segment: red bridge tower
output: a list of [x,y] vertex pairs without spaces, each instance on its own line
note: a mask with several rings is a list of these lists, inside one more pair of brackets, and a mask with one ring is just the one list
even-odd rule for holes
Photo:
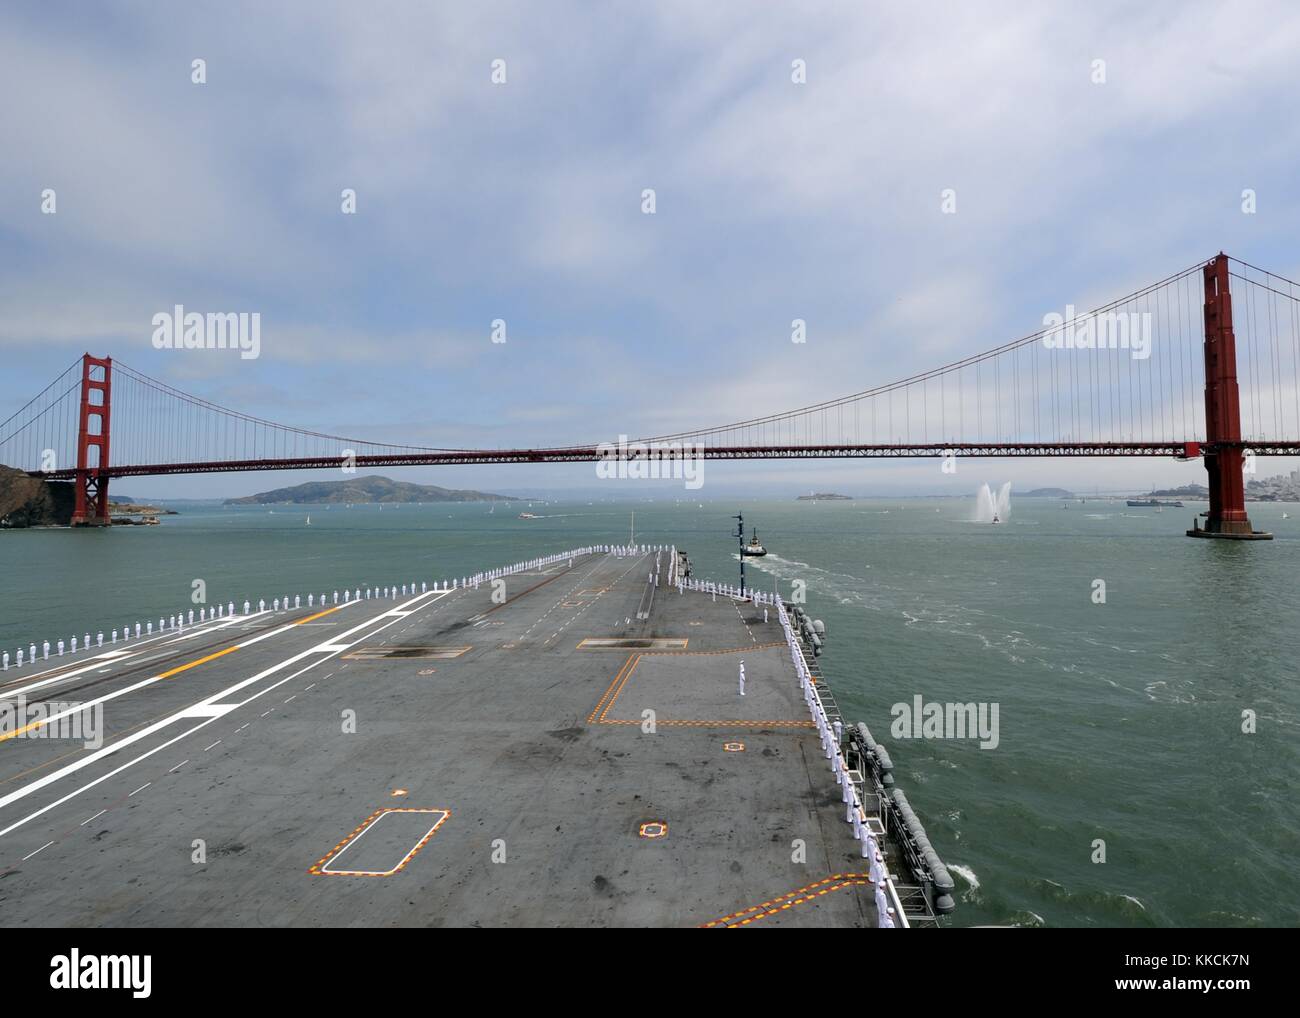
[[105,473],[109,459],[112,358],[96,358],[87,353],[83,357],[75,487],[75,505],[71,524],[75,526],[106,526],[111,523],[108,506],[108,478]]
[[1240,422],[1240,413],[1228,257],[1222,252],[1204,266],[1204,338],[1206,437],[1204,458],[1208,476],[1210,508],[1204,529],[1197,522],[1187,536],[1234,539],[1271,539],[1271,534],[1254,531],[1246,512]]

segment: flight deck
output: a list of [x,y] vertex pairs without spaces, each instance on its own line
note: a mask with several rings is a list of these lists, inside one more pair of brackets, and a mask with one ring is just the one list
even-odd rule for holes
[[[0,701],[50,705],[47,722],[9,728],[0,739],[0,906],[8,926],[877,926],[874,890],[774,607],[655,580],[667,551],[575,554],[470,586],[346,598],[308,608],[255,610],[2,673]],[[59,711],[89,708],[102,719],[101,746],[56,735]]]

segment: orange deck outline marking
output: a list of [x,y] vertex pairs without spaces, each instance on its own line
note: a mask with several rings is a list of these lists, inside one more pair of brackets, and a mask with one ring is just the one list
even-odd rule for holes
[[638,832],[640,837],[648,839],[655,839],[665,837],[668,832],[668,824],[663,821],[648,821],[640,824]]
[[760,919],[768,917],[815,899],[833,891],[870,884],[870,875],[866,873],[838,873],[763,903],[700,925],[698,928],[740,928]]
[[[386,877],[400,872],[422,849],[451,815],[450,809],[438,808],[384,807],[375,811],[307,871],[313,875],[336,876]],[[387,872],[368,871],[327,870],[323,867],[386,813],[411,813],[442,814],[436,823],[407,854],[395,868]]]
[[745,744],[742,742],[727,742],[722,745],[725,752],[741,752],[745,751]]
[[598,714],[615,687],[626,668],[641,655],[633,654],[628,656],[623,665],[615,675],[613,679],[589,716],[587,720],[588,724],[596,723]]
[[601,723],[606,723],[607,714],[621,693],[631,675],[639,664],[642,654],[638,653],[630,657],[622,673],[622,678],[606,703],[597,720]]
[[[587,719],[588,724],[637,725],[643,723],[638,719],[608,719],[608,713],[619,698],[643,656],[695,656],[742,653],[762,649],[788,646],[783,643],[771,643],[745,648],[736,648],[727,650],[686,652],[652,651],[639,652],[629,656]],[[721,719],[717,720],[685,719],[656,719],[657,726],[683,727],[768,728],[815,728],[814,721]]]

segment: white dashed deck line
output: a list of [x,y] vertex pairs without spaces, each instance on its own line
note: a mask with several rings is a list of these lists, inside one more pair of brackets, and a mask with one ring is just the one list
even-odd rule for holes
[[[191,716],[204,707],[220,709],[223,714],[234,708],[218,703],[222,699],[306,658],[323,653],[338,653],[336,643],[318,645],[294,655],[207,698],[201,703],[169,716],[26,785],[0,798],[1,809],[63,778],[161,730],[177,720]],[[184,738],[215,720],[218,715],[204,715],[201,723],[95,779],[0,830],[1,837]],[[327,659],[318,657],[304,668],[285,679],[235,705],[242,706]],[[350,636],[381,621],[384,616],[374,616],[337,635],[336,640]],[[435,602],[448,593],[431,591],[409,600],[405,605],[415,605],[422,601]],[[276,630],[247,642],[257,642],[281,630]],[[134,795],[151,784],[147,783],[129,794]],[[339,649],[346,649],[353,644],[345,644]],[[89,705],[84,704],[77,710],[83,710]],[[393,623],[389,621],[380,631]]]

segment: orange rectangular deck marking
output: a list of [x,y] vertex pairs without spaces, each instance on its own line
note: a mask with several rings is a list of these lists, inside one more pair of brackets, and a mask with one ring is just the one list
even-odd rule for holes
[[871,884],[869,874],[849,872],[836,874],[765,902],[702,924],[699,928],[741,928],[759,919],[765,918],[809,901],[833,891]]
[[[370,877],[388,877],[400,872],[425,846],[451,814],[451,810],[440,808],[402,808],[389,807],[376,810],[314,865],[307,871],[314,875]],[[424,814],[437,817],[412,847],[404,852],[392,867],[386,870],[372,869],[330,868],[330,864],[338,861],[341,856],[353,849],[364,835],[374,829],[386,816],[404,814]]]
[[[748,648],[735,648],[722,650],[689,652],[649,651],[632,653],[618,672],[587,719],[589,724],[626,725],[641,725],[640,719],[610,719],[608,714],[620,697],[644,655],[667,657],[717,655],[731,655],[775,647],[785,647],[785,643],[770,643]],[[655,723],[660,726],[676,727],[769,728],[798,729],[816,728],[812,720],[770,719],[670,719],[658,718]]]

